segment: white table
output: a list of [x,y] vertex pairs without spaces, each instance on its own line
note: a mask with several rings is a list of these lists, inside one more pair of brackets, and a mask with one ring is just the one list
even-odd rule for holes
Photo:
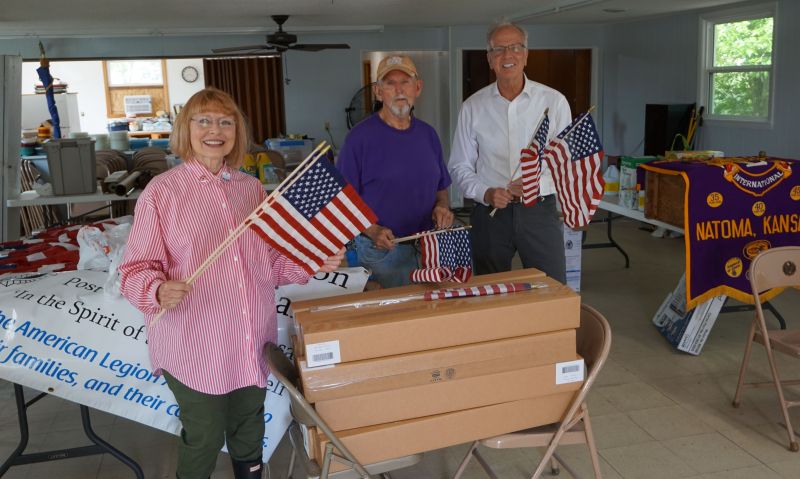
[[630,268],[630,260],[628,255],[625,251],[613,238],[612,232],[613,220],[621,217],[625,217],[649,224],[682,234],[684,230],[673,225],[645,217],[643,211],[630,209],[619,204],[619,196],[604,196],[598,207],[608,212],[605,218],[595,220],[592,222],[605,222],[607,225],[607,234],[608,242],[585,244],[581,247],[585,249],[606,248],[611,247],[615,248],[625,257],[625,268]]

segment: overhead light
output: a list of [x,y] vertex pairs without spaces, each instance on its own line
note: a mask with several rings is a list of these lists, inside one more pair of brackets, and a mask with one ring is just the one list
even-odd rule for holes
[[614,14],[623,13],[627,11],[626,9],[614,8],[606,8],[602,10],[603,12],[610,13]]

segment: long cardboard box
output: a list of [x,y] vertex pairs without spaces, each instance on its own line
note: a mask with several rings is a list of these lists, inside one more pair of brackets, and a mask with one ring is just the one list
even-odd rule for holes
[[[366,464],[445,447],[559,421],[566,412],[575,393],[571,391],[543,397],[526,399],[405,421],[338,432],[337,435],[358,460]],[[321,462],[324,449],[328,441],[325,436],[320,434],[315,458]],[[331,470],[335,471],[347,469],[343,465],[336,463]]]
[[295,310],[295,319],[300,329],[299,340],[305,347],[305,358],[317,358],[320,351],[335,363],[381,357],[511,337],[521,336],[579,327],[580,297],[566,286],[545,276],[535,281],[548,287],[509,294],[430,301],[418,300],[383,306],[329,310],[325,311]]
[[438,289],[471,286],[507,282],[534,282],[546,276],[542,271],[534,268],[528,268],[499,273],[473,276],[470,280],[465,283],[448,282],[438,283],[414,284],[400,287],[367,291],[334,297],[329,297],[293,302],[292,307],[295,314],[306,311],[312,308],[334,306],[352,303],[387,299],[423,293],[432,290]]
[[[518,400],[545,396],[579,389],[582,383],[582,377],[574,382],[556,385],[556,378],[563,364],[557,363],[486,374],[479,374],[438,382],[319,402],[315,404],[316,410],[333,431],[346,430],[463,410]],[[578,359],[573,356],[570,360]]]
[[309,403],[429,384],[447,382],[463,378],[566,361],[576,357],[576,338],[574,329],[483,342],[359,361],[346,362],[327,367],[308,368],[304,356],[297,357],[304,394]]

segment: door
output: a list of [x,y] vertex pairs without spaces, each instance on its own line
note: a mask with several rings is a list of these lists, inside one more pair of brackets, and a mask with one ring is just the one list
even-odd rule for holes
[[[569,104],[573,117],[589,109],[591,100],[591,49],[551,49],[549,50],[529,50],[525,72],[528,78],[556,89],[565,96]],[[494,73],[489,67],[485,50],[464,50],[463,55],[463,82],[462,89],[464,100],[480,89],[490,84],[496,80]]]

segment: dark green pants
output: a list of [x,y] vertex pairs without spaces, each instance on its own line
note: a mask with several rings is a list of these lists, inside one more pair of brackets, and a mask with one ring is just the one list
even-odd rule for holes
[[254,386],[238,389],[224,395],[212,395],[196,391],[184,385],[164,370],[165,379],[179,406],[182,428],[178,450],[177,477],[181,479],[207,479],[215,468],[219,451],[226,442],[231,458],[237,461],[253,461],[261,457],[264,432],[264,403],[267,389]]

